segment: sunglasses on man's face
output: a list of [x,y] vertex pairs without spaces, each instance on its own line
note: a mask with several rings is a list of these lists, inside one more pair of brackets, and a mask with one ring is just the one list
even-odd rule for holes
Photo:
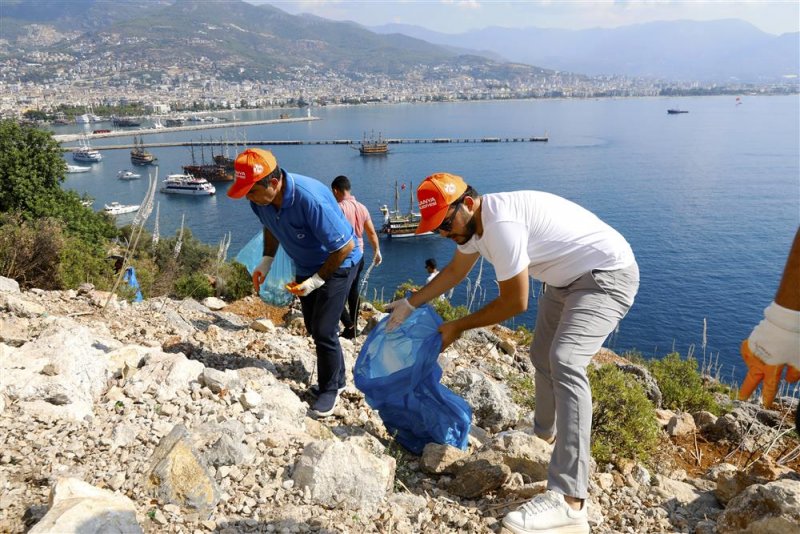
[[455,217],[458,211],[462,201],[458,201],[451,206],[454,208],[451,214],[445,217],[442,222],[434,231],[437,232],[451,232],[453,225]]

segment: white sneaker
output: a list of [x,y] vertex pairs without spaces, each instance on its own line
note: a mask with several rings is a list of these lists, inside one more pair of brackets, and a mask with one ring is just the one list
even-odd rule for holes
[[585,499],[581,511],[574,511],[566,502],[562,494],[548,490],[526,503],[516,510],[508,513],[503,519],[502,524],[505,528],[516,534],[586,534],[590,532],[587,516],[588,501]]

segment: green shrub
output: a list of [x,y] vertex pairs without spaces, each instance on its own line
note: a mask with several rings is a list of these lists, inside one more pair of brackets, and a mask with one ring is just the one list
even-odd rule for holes
[[646,460],[655,449],[658,443],[659,430],[653,406],[647,398],[643,388],[632,375],[623,372],[614,365],[606,365],[599,368],[589,368],[589,375],[593,396],[592,441],[591,450],[595,460],[602,463],[610,461],[612,455],[639,460]]
[[704,387],[702,377],[698,369],[697,359],[692,358],[682,359],[678,353],[673,352],[661,359],[651,361],[649,365],[651,373],[658,383],[662,396],[663,406],[668,409],[690,412],[705,410],[718,415],[723,411],[716,401],[713,393]]
[[515,373],[511,372],[506,378],[506,383],[510,389],[512,400],[517,404],[531,411],[535,410],[535,387],[533,375],[528,373]]
[[178,298],[191,298],[199,300],[212,296],[214,291],[206,275],[199,272],[179,277],[175,284],[175,293]]
[[238,300],[252,294],[253,290],[252,279],[250,274],[244,265],[236,261],[231,261],[221,265],[217,279],[221,295],[230,301]]
[[70,237],[65,242],[60,255],[60,262],[58,270],[62,288],[76,288],[81,284],[87,282],[93,284],[95,288],[102,290],[109,290],[113,283],[113,276],[114,272],[112,263],[107,260],[104,249],[75,237]]

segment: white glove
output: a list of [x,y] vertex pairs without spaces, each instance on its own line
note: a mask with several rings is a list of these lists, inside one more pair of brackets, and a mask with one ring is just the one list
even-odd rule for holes
[[380,252],[381,251],[376,250],[374,254],[373,261],[373,265],[376,266],[380,265],[382,262],[382,256]]
[[299,284],[291,284],[287,285],[287,289],[293,294],[298,296],[305,297],[318,288],[324,285],[325,281],[320,277],[318,273],[316,273]]
[[384,309],[392,311],[386,328],[386,332],[391,332],[401,325],[412,313],[416,308],[409,303],[408,299],[404,298],[392,302],[386,305]]
[[259,264],[255,268],[252,273],[252,279],[254,287],[256,293],[259,293],[260,287],[263,283],[271,267],[274,258],[270,256],[263,256]]
[[773,302],[764,311],[764,318],[752,331],[748,340],[749,347],[755,355],[768,365],[778,365],[786,363],[800,369],[800,313],[781,306]]

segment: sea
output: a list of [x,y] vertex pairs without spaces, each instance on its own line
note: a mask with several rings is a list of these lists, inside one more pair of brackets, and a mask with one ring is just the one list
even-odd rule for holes
[[[285,109],[245,111],[220,116],[230,119],[231,128],[176,132],[162,131],[144,137],[146,142],[221,140],[251,146],[260,141],[359,139],[374,134],[389,138],[513,139],[547,135],[549,142],[446,143],[392,144],[389,155],[364,157],[347,145],[269,146],[284,169],[316,178],[326,184],[342,173],[350,178],[356,198],[367,206],[377,227],[382,223],[380,205],[394,206],[396,183],[402,211],[408,210],[415,187],[429,174],[442,171],[458,174],[481,193],[530,189],[555,193],[584,206],[622,233],[632,246],[640,266],[641,284],[635,304],[606,344],[616,352],[635,351],[650,359],[675,351],[713,365],[712,371],[730,384],[740,381],[746,372],[738,347],[762,318],[764,308],[773,300],[800,217],[800,100],[798,96],[739,96],[668,98],[562,99],[312,107],[311,114],[321,120],[242,127],[237,121],[277,118]],[[232,257],[260,228],[245,200],[232,200],[225,195],[226,184],[217,184],[218,194],[210,198],[158,194],[160,236],[174,235],[183,218],[195,237],[213,246],[230,234]],[[398,285],[407,281],[425,283],[424,259],[432,257],[443,267],[454,253],[454,243],[435,235],[408,239],[381,239],[384,262],[370,273],[366,288],[369,298],[390,299]],[[63,186],[93,197],[95,210],[112,201],[141,204],[149,180],[118,181],[119,170],[132,168],[128,150],[110,150],[88,173],[67,175]],[[473,309],[498,296],[493,269],[489,263],[476,267],[452,295],[453,304],[472,304]],[[193,157],[188,147],[152,148],[159,160],[158,179],[180,171]],[[507,322],[508,327],[534,327],[539,282],[533,283],[528,311]],[[95,145],[132,142],[132,136],[95,141]],[[53,127],[56,133],[78,133],[83,126]],[[195,148],[195,159],[210,161],[211,151]],[[308,110],[288,110],[290,116],[305,116]],[[679,108],[689,113],[668,115],[667,108]],[[146,224],[152,230],[154,213]]]

